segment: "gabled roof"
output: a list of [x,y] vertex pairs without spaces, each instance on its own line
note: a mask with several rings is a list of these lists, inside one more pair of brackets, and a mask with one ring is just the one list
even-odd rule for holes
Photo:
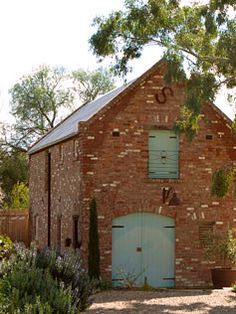
[[[103,108],[113,101],[114,101],[122,94],[124,94],[137,86],[142,82],[146,80],[149,76],[151,74],[163,63],[163,59],[161,59],[148,70],[143,74],[141,76],[125,85],[122,86],[111,91],[97,99],[83,105],[76,110],[61,122],[52,129],[40,139],[29,149],[28,154],[32,154],[36,152],[51,146],[55,144],[63,141],[78,134],[79,130],[79,122],[83,122],[87,121],[91,118]],[[231,122],[230,118],[225,114],[217,107],[212,103],[209,104],[221,115],[224,120],[230,124]]]
[[76,110],[46,134],[29,149],[28,153],[31,154],[50,146],[54,144],[62,141],[77,134],[79,130],[79,122],[88,120],[117,96],[126,89],[126,88],[135,81],[132,81],[126,85],[116,88],[97,99],[83,105]]

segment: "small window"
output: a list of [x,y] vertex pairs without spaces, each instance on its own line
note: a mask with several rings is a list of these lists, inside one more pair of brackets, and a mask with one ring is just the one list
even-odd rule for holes
[[120,132],[119,129],[114,129],[112,133],[112,136],[115,137],[119,137],[120,136]]
[[149,149],[149,177],[155,179],[167,179],[171,178],[176,179],[179,177],[179,171],[178,167],[179,163],[179,138],[177,133],[173,131],[169,130],[150,130],[149,133],[149,141],[148,145]]
[[200,245],[205,248],[207,247],[212,240],[213,233],[214,231],[214,227],[215,223],[213,222],[208,222],[201,224],[199,227],[199,237]]
[[212,134],[208,134],[205,136],[206,140],[212,140],[213,139],[213,135]]

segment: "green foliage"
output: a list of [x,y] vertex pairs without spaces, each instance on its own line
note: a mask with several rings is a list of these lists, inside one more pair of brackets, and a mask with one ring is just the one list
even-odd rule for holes
[[[28,304],[24,305],[23,309],[16,309],[11,312],[11,314],[53,314],[54,312],[50,305],[47,303],[42,302],[40,299],[40,297],[36,297],[36,300],[34,304]],[[3,314],[9,314],[9,304],[5,303],[1,302],[3,303],[0,303],[0,313]]]
[[[129,272],[128,272],[122,268],[120,268],[116,271],[118,271],[119,275],[122,279],[121,285],[123,286],[121,287],[125,287],[130,289],[133,288],[137,281],[145,271],[145,269],[143,269],[138,273],[133,272],[135,271]],[[147,285],[147,282],[143,283]]]
[[2,235],[0,235],[0,260],[5,259],[3,258],[8,258],[12,252],[13,248],[13,244],[11,240],[8,236]]
[[46,248],[37,253],[35,260],[36,267],[44,269],[48,269],[53,278],[59,281],[64,283],[66,287],[71,287],[73,294],[73,302],[76,302],[78,307],[83,311],[88,305],[88,300],[93,288],[93,283],[91,283],[87,274],[87,271],[85,270],[81,256],[77,253],[67,253],[62,256],[60,256],[58,252],[54,250],[50,250]]
[[18,150],[26,151],[30,145],[52,128],[61,120],[62,108],[72,109],[73,103],[79,101],[87,102],[92,100],[98,96],[111,90],[114,86],[114,82],[110,71],[101,68],[91,72],[87,72],[83,70],[75,71],[71,73],[67,73],[63,67],[53,67],[42,65],[30,74],[24,76],[14,85],[10,91],[11,99],[12,113],[17,121],[12,127],[9,125],[2,125],[0,146],[12,147]]
[[231,262],[235,265],[236,265],[236,236],[235,238],[233,230],[229,230],[231,231],[228,231],[228,255]]
[[[115,69],[118,74],[126,74],[129,68],[130,61],[140,57],[145,46],[151,44],[157,45],[157,49],[162,50],[164,59],[168,61],[166,79],[168,84],[180,79],[185,83],[187,96],[184,105],[192,112],[192,116],[181,129],[188,133],[190,139],[196,132],[196,125],[202,104],[214,100],[216,94],[223,84],[228,88],[236,87],[236,62],[235,51],[236,29],[236,5],[234,0],[210,0],[208,4],[202,5],[200,1],[195,5],[191,4],[183,6],[180,0],[126,0],[123,10],[113,12],[107,17],[96,17],[93,22],[97,30],[90,38],[90,44],[95,54],[100,57],[114,57]],[[181,124],[186,117],[182,115]]]
[[182,81],[182,82],[186,81],[186,75],[183,66],[183,56],[179,55],[173,55],[166,53],[165,58],[167,62],[167,69],[164,78],[167,84],[170,85],[175,82],[177,82]]
[[208,240],[205,249],[206,256],[208,260],[219,261],[223,262],[222,263],[223,268],[224,267],[232,265],[236,265],[236,238],[234,234],[234,230],[229,230],[226,232],[220,231],[216,231],[212,234],[208,234]]
[[27,167],[28,167],[25,153],[14,150],[7,151],[5,150],[0,150],[0,177],[1,187],[4,193],[4,197],[3,201],[8,205],[9,205],[11,197],[11,193],[13,189],[13,186],[19,182],[24,183],[22,184],[27,184]]
[[74,82],[74,88],[75,90],[78,94],[80,99],[85,103],[94,100],[97,96],[102,95],[114,88],[114,81],[111,72],[105,69],[100,68],[96,70],[89,72],[90,71],[85,71],[81,69],[73,72],[72,75]]
[[176,130],[185,132],[186,136],[189,141],[192,141],[195,136],[197,133],[199,126],[200,115],[198,114],[194,114],[193,111],[192,111],[185,106],[184,105],[181,109],[181,119],[177,120],[175,126]]
[[[1,185],[0,196],[0,207],[3,202],[5,207],[10,208],[24,207],[27,203],[26,197],[27,193],[26,188],[23,183],[27,185],[27,157],[25,152],[32,143],[54,126],[59,120],[59,113],[61,108],[70,108],[76,95],[84,102],[92,100],[98,96],[107,92],[114,87],[114,83],[111,73],[107,70],[101,69],[91,72],[87,72],[79,70],[69,74],[62,68],[55,68],[43,65],[30,74],[22,77],[13,87],[10,91],[11,97],[12,112],[16,120],[16,124],[11,127],[7,125],[0,124],[0,181]],[[18,185],[13,188],[19,181]]]
[[99,291],[103,291],[111,289],[111,282],[103,279],[101,278],[94,280],[94,285]]
[[232,288],[232,291],[236,293],[236,284],[234,284]]
[[36,302],[39,295],[42,302],[47,304],[52,311],[52,313],[76,313],[76,305],[73,305],[71,289],[66,289],[63,284],[59,284],[56,280],[53,279],[49,272],[32,266],[30,267],[22,262],[16,265],[11,271],[4,276],[0,283],[0,288],[2,300],[9,305],[8,308],[8,313],[12,313],[16,310],[24,309],[25,305],[37,303]]
[[10,91],[11,97],[12,113],[16,120],[15,131],[12,135],[11,141],[12,145],[19,146],[27,149],[30,144],[36,139],[44,134],[55,125],[56,121],[58,121],[58,112],[60,108],[70,106],[73,99],[71,90],[66,85],[68,78],[68,76],[64,68],[52,67],[42,65],[31,74],[22,77],[13,87]]
[[93,198],[90,204],[90,217],[89,234],[88,253],[89,251],[88,258],[88,269],[89,277],[92,279],[99,279],[100,275],[100,262],[99,241],[98,229],[97,218],[97,207],[95,198]]
[[23,182],[19,183],[18,181],[13,187],[12,191],[10,195],[10,202],[9,204],[5,204],[4,208],[15,209],[27,209],[29,206],[29,190],[28,186],[24,183]]
[[84,310],[88,305],[88,299],[91,293],[92,289],[88,276],[82,265],[81,258],[77,255],[72,254],[60,256],[56,251],[47,249],[40,251],[29,250],[19,245],[15,249],[15,254],[12,255],[9,260],[1,264],[0,275],[0,303],[3,309],[0,313],[49,313],[62,314],[66,313],[71,314],[79,313],[80,310]]
[[235,183],[236,175],[236,168],[234,167],[230,167],[229,169],[223,170],[225,169],[220,169],[214,172],[212,177],[212,181],[211,194],[220,197],[224,197],[228,191],[231,184],[233,184],[234,192],[235,195],[236,191],[236,187]]

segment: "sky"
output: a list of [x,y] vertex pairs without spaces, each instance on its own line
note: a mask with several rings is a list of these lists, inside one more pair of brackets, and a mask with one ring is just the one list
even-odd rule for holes
[[[84,1],[80,0],[0,0],[0,38],[1,42],[0,59],[0,121],[11,121],[9,114],[10,107],[8,90],[15,84],[20,77],[26,74],[30,74],[32,70],[43,64],[55,66],[61,65],[71,70],[82,68],[86,70],[92,70],[99,67],[98,61],[89,48],[88,40],[95,30],[91,25],[93,18],[98,15],[107,15],[113,10],[121,9],[123,4],[123,0],[88,0]],[[144,52],[142,58],[132,64],[133,68],[133,72],[128,76],[128,80],[132,79],[140,75],[158,61],[161,55],[161,51],[156,47],[148,47]],[[225,104],[225,99],[220,96],[217,100],[221,108],[228,114],[232,116],[231,110]]]

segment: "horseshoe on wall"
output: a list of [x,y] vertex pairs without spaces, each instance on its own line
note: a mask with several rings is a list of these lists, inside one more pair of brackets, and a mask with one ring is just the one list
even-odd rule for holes
[[172,97],[174,96],[174,92],[173,92],[172,88],[168,87],[163,87],[161,91],[162,96],[161,98],[163,99],[160,99],[159,93],[156,94],[155,97],[157,101],[157,102],[161,104],[166,103],[167,99],[167,95],[166,92],[169,91],[169,93]]

